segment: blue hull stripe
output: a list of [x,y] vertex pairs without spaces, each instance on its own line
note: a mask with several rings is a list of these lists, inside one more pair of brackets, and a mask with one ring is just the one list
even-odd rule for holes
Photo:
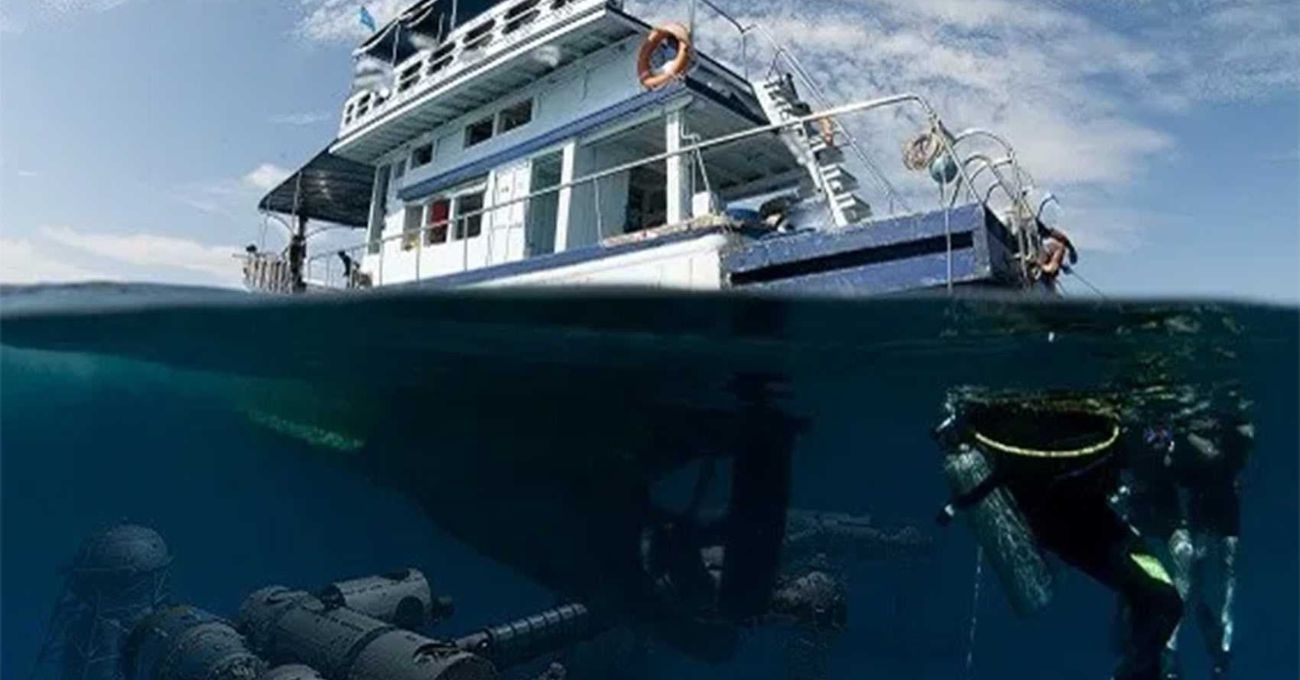
[[951,209],[901,217],[839,230],[774,235],[734,247],[723,254],[722,267],[729,285],[736,288],[852,294],[869,294],[946,285],[948,274],[948,249],[952,250],[952,275],[954,283],[1014,278],[1013,262],[1007,255],[1005,227],[977,203]]
[[985,212],[980,204],[969,204],[952,209],[949,213],[946,228],[943,211],[905,216],[844,229],[777,235],[762,239],[727,253],[723,263],[726,270],[731,273],[746,272],[778,266],[788,263],[867,249],[881,248],[936,237],[943,237],[948,230],[953,234],[979,230],[985,225]]
[[[947,281],[947,253],[933,253],[850,269],[838,270],[738,287],[747,291],[764,291],[788,293],[808,293],[852,297],[884,294],[943,287]],[[990,280],[989,272],[979,265],[977,254],[972,248],[953,251],[953,282],[960,285]]]

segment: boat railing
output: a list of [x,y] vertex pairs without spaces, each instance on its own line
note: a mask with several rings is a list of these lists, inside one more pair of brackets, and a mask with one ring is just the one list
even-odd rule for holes
[[[779,122],[756,126],[732,133],[689,143],[676,149],[655,154],[614,166],[505,200],[492,202],[481,209],[460,214],[449,220],[395,233],[339,250],[316,254],[309,258],[307,275],[313,284],[341,288],[384,284],[385,245],[398,240],[409,246],[402,251],[416,250],[414,280],[422,280],[421,252],[432,231],[450,229],[461,234],[462,254],[461,271],[471,270],[468,230],[454,226],[474,217],[486,215],[517,204],[524,204],[540,197],[568,192],[571,197],[574,189],[591,184],[594,201],[599,205],[599,181],[647,165],[662,163],[681,156],[692,157],[703,166],[703,156],[706,151],[732,144],[757,136],[806,125],[828,118],[834,120],[844,116],[903,106],[916,106],[935,130],[945,129],[935,109],[920,95],[905,93],[849,103]],[[959,180],[939,204],[942,209],[950,209],[949,197],[964,194],[971,201],[989,207],[989,198],[976,189],[967,161],[955,163]],[[371,276],[364,278],[349,275],[341,284],[334,274],[333,260],[342,252],[353,262],[360,262],[368,249],[378,258]],[[942,152],[958,159],[955,146],[958,138],[944,134],[937,136]],[[1002,186],[1012,201],[1027,205],[1023,196],[1016,196],[1014,189]],[[598,208],[595,212],[598,241],[605,238]],[[493,228],[489,224],[484,230],[490,258]],[[322,261],[324,277],[314,276]],[[821,200],[828,201],[825,189],[821,189]],[[439,276],[457,272],[438,271]]]
[[[746,79],[750,79],[749,35],[754,34],[766,42],[773,52],[771,61],[767,64],[766,75],[789,74],[798,81],[798,87],[805,92],[815,108],[828,109],[832,104],[822,87],[809,73],[795,54],[781,43],[764,25],[757,23],[745,24],[729,13],[713,0],[691,0],[690,9],[691,25],[695,24],[697,6],[705,7],[733,28],[740,37],[740,65]],[[972,128],[958,133],[952,137],[952,145],[980,139],[993,141],[1005,150],[1007,160],[992,169],[996,184],[989,187],[983,202],[987,203],[993,191],[999,188],[1014,206],[1017,216],[1035,214],[1028,204],[1027,191],[1034,186],[1032,178],[1019,164],[1013,147],[1001,136],[984,129]],[[915,212],[901,193],[848,127],[837,118],[831,118],[835,131],[880,186],[888,201],[889,213],[894,214],[899,207],[906,213]],[[1026,234],[1025,252],[1037,252],[1037,232]],[[1009,180],[996,170],[1003,165],[1011,165],[1014,176]],[[960,192],[953,192],[950,203],[955,201]],[[985,168],[979,168],[970,179],[974,178]]]
[[512,3],[501,3],[453,30],[434,47],[422,50],[400,62],[393,64],[393,85],[381,91],[368,90],[355,93],[345,101],[340,136],[347,134],[364,124],[381,117],[385,112],[426,93],[436,85],[447,82],[473,64],[509,51],[524,39],[551,25],[562,22],[574,14],[596,7],[622,4],[617,0],[520,0]]
[[243,259],[243,273],[245,287],[254,292],[280,293],[287,294],[296,291],[295,280],[290,263],[282,254],[265,252],[247,252],[239,256]]
[[[692,26],[696,23],[697,5],[705,7],[733,28],[739,34],[739,55],[740,67],[746,80],[750,80],[749,35],[755,34],[769,45],[773,52],[772,59],[764,74],[788,73],[795,78],[801,91],[806,93],[814,108],[821,109],[830,108],[832,104],[822,88],[803,66],[797,56],[778,41],[764,25],[756,23],[744,24],[712,0],[691,0],[689,12]],[[897,214],[899,207],[905,214],[914,212],[909,204],[851,131],[837,120],[831,119],[836,134],[854,154],[876,182],[886,197],[889,214]]]

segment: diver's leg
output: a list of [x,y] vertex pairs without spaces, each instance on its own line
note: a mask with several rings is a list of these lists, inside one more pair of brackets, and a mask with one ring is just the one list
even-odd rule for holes
[[1182,601],[1171,579],[1158,560],[1143,550],[1139,536],[1111,510],[1104,496],[1094,497],[1072,495],[1054,498],[1048,513],[1030,520],[1044,545],[1069,563],[1122,596],[1131,616],[1128,646],[1115,676],[1116,680],[1160,680],[1161,660],[1166,644],[1182,616]]
[[1220,538],[1221,562],[1220,584],[1222,589],[1219,614],[1220,634],[1219,645],[1215,668],[1215,677],[1225,677],[1231,656],[1234,630],[1234,612],[1236,581],[1236,567],[1239,539],[1235,534]]
[[[1192,575],[1195,550],[1189,529],[1184,528],[1175,529],[1169,539],[1168,546],[1172,569],[1172,579],[1177,592],[1184,602],[1189,602],[1192,588]],[[1177,649],[1178,639],[1182,626],[1181,622],[1175,628],[1166,644],[1165,677],[1180,677]]]
[[1202,553],[1203,571],[1208,578],[1201,578],[1204,597],[1200,599],[1196,611],[1208,651],[1213,661],[1215,678],[1226,678],[1231,655],[1233,632],[1233,610],[1236,582],[1236,566],[1240,529],[1240,497],[1236,474],[1226,474],[1206,479],[1191,497],[1189,507],[1193,527],[1198,533],[1198,552]]
[[1233,611],[1235,596],[1238,537],[1207,534],[1202,539],[1205,545],[1205,559],[1213,569],[1209,571],[1214,578],[1204,578],[1202,588],[1204,597],[1197,601],[1197,616],[1205,641],[1207,650],[1214,664],[1213,678],[1226,678],[1231,656],[1234,624]]
[[1161,659],[1171,636],[1182,616],[1183,608],[1182,600],[1170,577],[1155,557],[1142,551],[1137,542],[1129,541],[1118,544],[1103,576],[1126,598],[1133,613],[1132,618],[1130,646],[1116,675],[1117,679],[1134,680],[1156,678],[1161,674]]

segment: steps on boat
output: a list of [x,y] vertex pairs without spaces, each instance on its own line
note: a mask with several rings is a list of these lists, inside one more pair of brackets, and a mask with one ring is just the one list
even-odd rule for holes
[[[784,128],[780,133],[782,140],[808,172],[814,189],[825,193],[835,225],[842,228],[870,218],[871,207],[854,193],[858,186],[858,180],[844,165],[843,150],[814,124]],[[778,73],[757,84],[755,94],[766,115],[773,124],[795,119],[812,113],[811,107],[800,98],[792,78],[788,74]]]

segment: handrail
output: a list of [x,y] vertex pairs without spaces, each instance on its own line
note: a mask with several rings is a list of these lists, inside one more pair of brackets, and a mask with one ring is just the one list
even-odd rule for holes
[[[982,128],[969,128],[954,135],[953,144],[955,145],[973,137],[981,137],[993,140],[1001,146],[1007,155],[1005,159],[997,163],[998,166],[1010,164],[1015,172],[1016,186],[1016,195],[1021,197],[1011,199],[1030,214],[1028,203],[1023,200],[1026,190],[1026,186],[1024,180],[1028,179],[1028,188],[1032,189],[1037,183],[1031,174],[1020,165],[1014,147],[1004,138],[997,134]],[[999,180],[1005,182],[1000,176]]]
[[[436,84],[449,82],[465,68],[477,62],[460,63],[464,55],[483,49],[494,54],[505,50],[495,47],[518,40],[518,36],[533,33],[537,26],[557,16],[572,14],[575,10],[570,2],[558,7],[549,2],[538,2],[534,7],[511,20],[505,20],[508,13],[529,0],[521,0],[513,4],[501,3],[489,9],[469,22],[453,28],[436,47],[420,50],[400,62],[389,64],[393,75],[392,85],[381,92],[365,90],[354,93],[345,100],[340,130],[342,136],[383,117],[384,113],[396,106],[425,94]],[[591,5],[580,11],[587,11],[610,0],[574,0],[575,4],[585,2]],[[483,35],[470,35],[485,28]]]
[[[828,106],[829,99],[817,83],[807,72],[797,58],[779,43],[766,27],[759,24],[745,25],[710,0],[691,0],[691,15],[693,20],[696,3],[704,5],[734,27],[740,36],[741,52],[740,58],[742,71],[746,80],[749,80],[749,63],[747,49],[749,32],[758,32],[774,48],[774,58],[782,58],[813,95],[814,102],[820,107]],[[889,212],[893,215],[895,205],[901,206],[906,212],[913,212],[910,206],[862,147],[848,128],[833,118],[828,118],[847,142],[849,146],[883,189],[889,203]]]
[[[815,102],[819,106],[827,106],[829,99],[813,78],[809,75],[795,55],[781,45],[766,27],[760,24],[753,24],[742,30],[746,32],[754,31],[767,40],[774,50],[774,63],[778,57],[785,62],[812,94]],[[839,132],[843,134],[849,146],[863,163],[867,169],[883,187],[888,198],[891,214],[896,203],[909,213],[914,212],[910,206],[871,158],[862,148],[853,134],[837,120],[828,116]]]
[[[1010,199],[1013,207],[1024,202],[1023,189],[1019,196],[1011,191],[1006,180],[998,169],[1002,165],[1012,164],[1015,170],[1014,161],[1010,156],[995,160],[983,154],[972,154],[962,162],[963,167],[975,162],[983,163],[969,178],[973,182],[986,168],[993,173],[995,180],[984,193],[981,203],[987,207],[994,189],[1000,188]],[[1021,263],[1022,274],[1028,277],[1028,267],[1025,257],[1032,255],[1031,250],[1035,253],[1041,248],[1036,229],[1029,233],[1017,223],[1015,233],[1022,256]],[[955,204],[955,196],[948,204],[949,209]],[[969,189],[974,190],[973,184]]]
[[[973,162],[979,162],[983,164],[970,175],[972,183],[984,170],[989,170],[994,176],[995,180],[984,193],[984,203],[990,201],[993,189],[1001,188],[1013,204],[1017,201],[1016,193],[1012,191],[1005,179],[997,169],[1012,162],[1006,157],[995,160],[986,155],[977,153],[966,157],[963,161],[963,165],[969,165]],[[955,197],[950,201],[950,205],[955,205]]]
[[[913,93],[904,93],[853,102],[803,116],[758,126],[712,138],[621,164],[577,178],[563,182],[469,212],[447,221],[448,225],[457,221],[483,215],[516,204],[526,202],[534,198],[568,190],[643,166],[662,162],[688,154],[699,154],[705,150],[728,145],[756,136],[806,125],[821,119],[866,112],[876,109],[912,103],[921,108],[934,125],[942,125],[938,114],[925,98]],[[405,231],[380,238],[377,242],[382,244],[416,235],[417,243],[422,243],[424,232],[440,225],[421,225],[420,229],[409,232]],[[974,190],[970,175],[962,164],[957,167],[968,193],[983,205],[988,205]],[[309,258],[310,262],[342,252],[349,252],[369,247],[374,241],[368,241],[357,246],[315,255]],[[940,140],[945,152],[956,157],[952,146],[946,135],[940,135]],[[464,247],[469,248],[467,238]]]

